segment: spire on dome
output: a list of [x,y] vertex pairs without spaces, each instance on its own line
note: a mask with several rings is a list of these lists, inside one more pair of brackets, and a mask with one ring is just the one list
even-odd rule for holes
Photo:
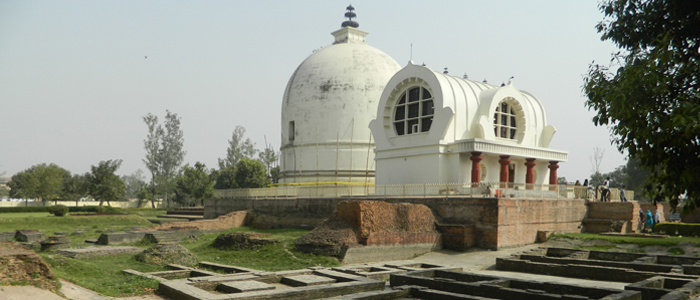
[[346,8],[347,12],[345,13],[345,17],[349,19],[341,24],[341,27],[345,28],[346,27],[358,28],[359,27],[359,23],[352,20],[357,16],[354,11],[354,6],[350,5]]
[[365,38],[368,33],[364,31],[357,29],[360,24],[352,19],[356,17],[354,6],[350,5],[346,8],[347,10],[344,16],[349,19],[341,24],[342,28],[336,31],[331,33],[335,38],[334,44],[347,43],[366,43]]

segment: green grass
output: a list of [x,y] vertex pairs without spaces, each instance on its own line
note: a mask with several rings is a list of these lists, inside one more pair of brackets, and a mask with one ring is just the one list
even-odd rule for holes
[[50,213],[46,212],[32,212],[30,213],[0,213],[0,219],[4,219],[23,218],[40,218],[54,216]]
[[579,233],[567,233],[565,234],[556,234],[552,236],[555,238],[563,238],[583,240],[601,240],[610,242],[616,244],[636,244],[642,246],[652,245],[665,246],[674,246],[680,243],[690,243],[700,246],[700,238],[696,237],[673,237],[673,236],[662,238],[641,237],[621,236],[601,235],[597,234]]
[[595,251],[610,251],[613,249],[617,248],[617,246],[615,245],[606,245],[594,244],[596,245],[588,246],[579,246],[575,248]]
[[677,247],[673,247],[668,249],[667,252],[673,255],[682,255],[686,253],[683,249]]
[[[294,249],[293,241],[309,232],[308,230],[292,229],[262,230],[245,227],[204,235],[197,239],[184,240],[181,244],[197,256],[199,261],[207,261],[267,271],[274,271],[300,269],[316,266],[337,266],[341,264],[334,258],[298,252]],[[103,257],[80,259],[73,259],[49,253],[39,252],[51,266],[53,271],[58,277],[111,297],[122,297],[152,293],[157,287],[157,281],[121,273],[126,269],[132,269],[143,272],[163,271],[165,267],[148,265],[135,260],[132,255],[115,255]],[[0,214],[0,232],[12,231],[20,229],[36,229],[49,236],[57,232],[71,233],[77,230],[86,231],[85,236],[69,236],[73,248],[93,246],[84,242],[85,239],[96,238],[105,230],[122,231],[125,227],[140,226],[153,226],[144,218],[165,214],[164,210],[129,209],[127,215],[75,216],[56,217],[46,213],[14,213]],[[220,250],[210,246],[218,234],[243,231],[269,233],[271,238],[280,241],[274,245],[268,245],[258,250],[246,250],[242,251]],[[128,245],[145,248],[152,245],[141,242]]]
[[144,272],[151,272],[165,270],[163,267],[153,266],[141,263],[135,260],[132,255],[115,255],[100,257],[81,259],[73,259],[64,257],[60,255],[50,255],[46,253],[41,253],[46,262],[50,264],[55,275],[63,279],[97,292],[102,295],[114,297],[122,297],[147,294],[151,293],[159,286],[156,280],[142,278],[142,277],[125,274],[121,270],[130,269],[138,269]]
[[124,228],[136,226],[153,226],[153,224],[141,217],[134,215],[112,215],[78,216],[70,216],[58,217],[51,215],[47,215],[43,217],[37,216],[44,213],[9,213],[5,214],[0,214],[0,232],[7,232],[17,230],[31,229],[38,230],[48,236],[53,236],[55,232],[65,232],[69,234],[77,230],[85,231],[85,236],[68,236],[71,240],[71,247],[78,248],[86,247],[92,245],[84,243],[84,239],[93,239],[97,238],[102,234],[98,231],[104,230],[123,231]]
[[[300,269],[317,266],[325,266],[327,267],[340,265],[337,259],[329,257],[305,253],[297,252],[294,248],[293,241],[298,238],[309,232],[308,230],[294,229],[285,229],[263,230],[246,227],[241,227],[217,233],[204,235],[196,240],[185,240],[181,244],[189,250],[197,255],[199,261],[206,261],[249,268],[266,271],[275,271]],[[258,250],[250,250],[236,251],[220,250],[211,246],[211,244],[218,235],[233,232],[250,232],[267,233],[271,234],[270,238],[280,241],[274,245],[268,245]]]

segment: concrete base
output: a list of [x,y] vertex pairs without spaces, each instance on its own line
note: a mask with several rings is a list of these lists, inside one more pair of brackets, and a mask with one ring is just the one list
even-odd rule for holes
[[98,239],[97,244],[102,245],[115,245],[127,243],[137,242],[142,240],[147,232],[143,232],[128,232],[106,233],[102,234]]

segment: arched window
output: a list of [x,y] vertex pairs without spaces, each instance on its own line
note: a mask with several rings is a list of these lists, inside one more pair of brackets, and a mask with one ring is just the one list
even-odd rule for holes
[[429,131],[432,123],[434,112],[434,103],[432,95],[426,88],[420,87],[411,87],[400,96],[394,110],[394,118],[393,122],[396,134],[399,135],[410,134]]
[[494,132],[496,137],[504,138],[509,139],[516,139],[518,131],[517,128],[517,116],[514,108],[509,102],[502,101],[497,107],[494,116]]

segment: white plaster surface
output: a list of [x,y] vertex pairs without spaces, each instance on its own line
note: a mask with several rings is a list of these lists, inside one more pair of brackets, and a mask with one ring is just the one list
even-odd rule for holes
[[[368,125],[376,115],[376,109],[379,98],[387,82],[400,68],[394,59],[383,52],[366,44],[365,40],[366,32],[351,28],[344,28],[332,33],[336,38],[336,44],[318,50],[304,61],[291,76],[283,96],[281,125],[282,127],[280,163],[283,183],[298,182],[333,181],[364,181],[368,174],[373,178],[374,164],[374,145]],[[294,131],[290,132],[290,122],[294,122]]]

